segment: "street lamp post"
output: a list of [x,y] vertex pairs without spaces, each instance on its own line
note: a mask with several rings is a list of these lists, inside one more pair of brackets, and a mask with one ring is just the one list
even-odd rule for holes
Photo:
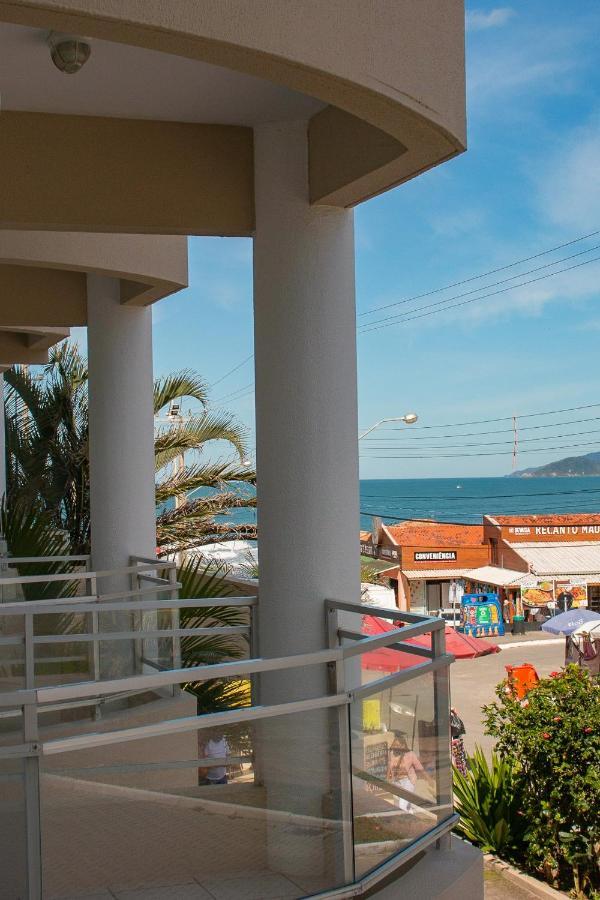
[[417,413],[412,412],[400,417],[391,417],[382,419],[377,422],[360,435],[358,439],[361,440],[382,424],[390,422],[402,422],[407,425],[413,425],[418,419]]

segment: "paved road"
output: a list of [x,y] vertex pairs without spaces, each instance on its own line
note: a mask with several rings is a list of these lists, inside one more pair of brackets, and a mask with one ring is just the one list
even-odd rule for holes
[[530,639],[523,644],[522,640],[512,639],[497,642],[502,646],[501,652],[471,660],[458,660],[451,667],[451,681],[452,703],[457,709],[466,726],[465,746],[468,752],[472,752],[475,744],[480,744],[485,750],[492,750],[493,740],[484,734],[481,711],[481,707],[495,699],[495,687],[506,675],[505,666],[528,662],[534,665],[540,676],[546,676],[552,671],[564,664],[564,639],[557,643],[542,637],[538,641]]

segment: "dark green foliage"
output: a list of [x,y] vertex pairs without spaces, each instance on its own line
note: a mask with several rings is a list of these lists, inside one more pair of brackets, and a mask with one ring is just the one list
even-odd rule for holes
[[[216,663],[248,657],[248,642],[245,635],[193,635],[181,639],[182,666],[187,667]],[[199,714],[241,707],[250,705],[250,688],[247,680],[237,678],[231,679],[220,678],[207,681],[192,681],[185,684],[184,688],[196,696]],[[199,557],[185,563],[178,571],[178,578],[182,585],[180,599],[214,599],[232,596],[236,592],[225,579],[226,570],[209,565]],[[184,609],[180,610],[180,626],[185,628],[219,626],[247,626],[249,622],[249,611],[247,607],[215,607]]]
[[[51,349],[48,363],[40,376],[33,377],[27,368],[16,366],[4,373],[7,386],[5,401],[8,497],[9,503],[44,510],[55,529],[68,532],[69,554],[90,554],[90,514],[88,424],[88,376],[87,365],[76,344],[66,341]],[[201,414],[181,420],[174,418],[160,426],[155,437],[155,455],[157,476],[156,501],[161,510],[157,520],[157,544],[165,553],[182,551],[201,544],[247,536],[255,538],[255,527],[215,522],[215,516],[226,516],[231,509],[256,505],[252,490],[240,490],[240,484],[254,484],[254,472],[242,462],[246,449],[246,433],[231,414],[207,410],[207,387],[198,375],[186,370],[157,380],[154,386],[154,412],[159,415],[173,401],[186,397],[197,401],[204,408]],[[211,462],[201,457],[208,443],[223,441],[233,452],[233,458]],[[206,495],[189,499],[188,494],[206,488]],[[185,453],[183,467],[177,464]]]
[[522,809],[527,822],[527,840],[522,850],[524,864],[531,870],[541,874],[549,881],[579,897],[593,897],[600,888],[600,681],[575,665],[542,680],[521,702],[505,692],[503,684],[497,690],[498,701],[484,708],[488,733],[497,738],[497,750],[504,759],[512,760],[522,788]]
[[514,766],[508,760],[493,753],[489,764],[481,748],[477,747],[473,756],[469,757],[469,769],[466,776],[454,769],[455,808],[462,818],[456,830],[462,836],[482,849],[486,853],[498,853],[505,858],[514,859],[522,847],[526,828],[526,820],[521,809],[522,787]]
[[[3,503],[0,512],[0,530],[6,541],[9,554],[13,557],[40,557],[63,556],[69,553],[67,536],[62,532],[57,531],[50,513],[36,506],[31,506],[25,502],[8,504]],[[38,600],[73,596],[76,592],[78,580],[68,581],[42,582],[22,585],[25,600]],[[19,576],[49,575],[73,572],[73,565],[65,560],[56,562],[22,563],[10,565]]]

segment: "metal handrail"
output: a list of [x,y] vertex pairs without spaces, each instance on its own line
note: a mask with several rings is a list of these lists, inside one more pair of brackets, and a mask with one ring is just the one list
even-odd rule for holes
[[[3,577],[0,581],[0,585],[47,583],[66,581],[87,581],[114,576],[141,573],[154,570],[162,566],[156,563],[143,563],[115,569],[103,570],[84,570],[79,572],[57,573]],[[41,557],[36,559],[41,565],[46,558]]]
[[[440,673],[442,680],[434,679],[436,717],[443,735],[447,722],[441,710],[448,705],[443,683],[448,677],[443,674],[454,658],[445,652],[444,622],[436,618],[343,601],[328,600],[326,604],[330,645],[328,649],[268,659],[258,657],[218,664],[177,668],[101,681],[86,681],[74,684],[24,689],[0,694],[0,707],[23,716],[25,743],[0,749],[0,757],[16,756],[39,766],[39,757],[144,739],[260,720],[314,710],[337,709],[341,722],[349,723],[348,708],[356,701],[427,673]],[[82,734],[40,742],[37,727],[37,713],[60,708],[72,701],[84,704],[109,703],[113,699],[193,681],[250,676],[263,672],[276,672],[325,664],[332,666],[336,673],[336,684],[331,693],[308,699],[268,705],[257,705],[197,716],[190,716],[110,731]],[[249,631],[247,626],[188,629],[174,627],[149,631],[133,631],[63,635],[35,635],[33,630],[34,615],[64,612],[91,612],[95,616],[103,612],[238,606],[256,607],[256,596],[191,600],[118,600],[119,595],[111,595],[110,601],[98,596],[81,604],[75,599],[64,602],[31,601],[0,606],[0,615],[24,614],[26,622],[25,634],[17,640],[24,642],[31,667],[34,644],[77,642],[78,638],[94,642],[149,637],[171,637],[175,639],[189,633]],[[322,897],[339,898],[361,896],[407,861],[446,836],[458,818],[450,812],[447,817],[371,873],[356,882],[351,871],[346,874],[347,886],[322,893]],[[384,647],[411,652],[425,660],[402,671],[350,689],[343,685],[344,661]],[[379,635],[364,635],[338,628],[337,611],[378,616],[407,623]],[[445,776],[438,773],[436,800],[432,809],[452,810],[452,794],[448,793]],[[431,649],[405,644],[405,638],[431,633]],[[352,763],[342,755],[339,762],[342,780],[352,779]],[[221,759],[183,761],[172,765],[216,765]],[[34,772],[31,783],[32,799],[31,817],[35,817],[36,777]],[[145,570],[158,568],[157,564],[141,562]],[[348,733],[340,739],[349,752]],[[349,638],[353,643],[341,647],[343,638]],[[352,840],[351,833],[344,833],[344,841]],[[140,571],[136,565],[124,571]],[[140,596],[134,590],[126,596]],[[348,848],[344,843],[344,859]]]
[[26,557],[0,556],[0,565],[11,564],[42,564],[56,562],[83,562],[88,563],[91,558],[89,555],[52,555],[54,556],[32,557]]
[[[114,601],[104,602],[104,596],[88,597],[65,599],[22,601],[0,604],[0,616],[29,615],[33,616],[63,613],[106,612],[123,612],[164,609],[207,608],[244,607],[257,605],[259,599],[255,596],[206,599],[193,599],[143,600],[124,603]],[[156,594],[157,590],[153,589],[144,593]],[[145,591],[129,592],[135,596]]]

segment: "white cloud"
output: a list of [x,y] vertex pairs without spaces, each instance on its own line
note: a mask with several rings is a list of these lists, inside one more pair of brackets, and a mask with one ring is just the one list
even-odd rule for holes
[[590,36],[595,26],[577,21],[557,27],[550,22],[537,22],[533,27],[530,21],[520,20],[517,27],[493,35],[493,39],[477,35],[467,41],[467,78],[468,108],[472,120],[480,115],[492,117],[497,124],[499,118],[520,119],[531,125],[530,116],[537,113],[537,103],[541,97],[568,96],[579,92],[587,69],[596,64],[590,48]]
[[466,26],[468,31],[480,31],[503,26],[514,16],[516,15],[515,10],[509,7],[499,7],[486,12],[476,9],[471,10],[466,12]]
[[460,237],[478,230],[483,226],[484,220],[484,213],[478,209],[468,209],[468,208],[449,213],[441,213],[430,216],[431,226],[435,234],[445,237]]
[[570,132],[567,139],[562,141],[543,166],[538,168],[535,176],[542,215],[555,224],[573,230],[577,235],[600,228],[600,115],[583,127]]

